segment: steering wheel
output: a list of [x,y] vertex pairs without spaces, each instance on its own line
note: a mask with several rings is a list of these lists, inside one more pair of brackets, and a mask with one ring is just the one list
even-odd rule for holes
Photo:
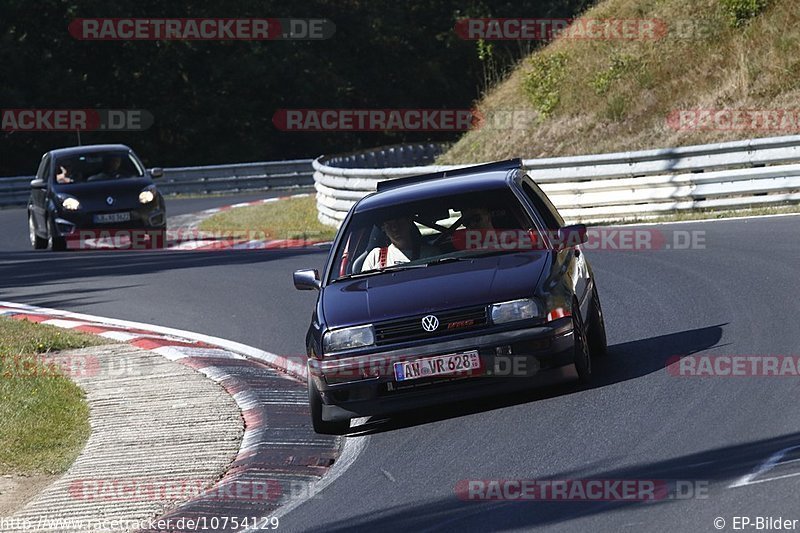
[[436,246],[440,246],[446,242],[452,241],[452,236],[455,231],[465,218],[462,214],[457,221],[448,228],[440,233],[432,242],[432,245]]

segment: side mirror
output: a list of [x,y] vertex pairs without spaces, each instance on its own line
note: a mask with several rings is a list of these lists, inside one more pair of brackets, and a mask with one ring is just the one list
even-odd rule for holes
[[47,184],[45,180],[39,179],[38,178],[33,180],[30,183],[31,188],[36,189],[46,189]]
[[159,167],[155,167],[155,168],[150,169],[150,174],[152,178],[160,178],[164,176],[163,168]]
[[303,270],[298,270],[293,273],[293,280],[295,288],[299,290],[319,290],[321,286],[317,269],[301,269]]
[[559,249],[563,249],[579,245],[588,242],[587,228],[585,224],[576,224],[574,225],[564,226],[558,230],[558,244]]

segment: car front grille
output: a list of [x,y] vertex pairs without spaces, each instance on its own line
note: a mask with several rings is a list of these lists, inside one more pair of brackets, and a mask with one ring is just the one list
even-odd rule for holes
[[[438,312],[382,322],[375,324],[376,345],[380,346],[392,343],[437,337],[483,327],[488,323],[485,306]],[[438,319],[439,325],[434,331],[428,332],[423,328],[422,319],[429,315],[433,315]]]

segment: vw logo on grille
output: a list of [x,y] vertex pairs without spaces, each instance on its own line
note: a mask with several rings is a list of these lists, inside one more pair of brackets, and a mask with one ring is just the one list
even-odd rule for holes
[[111,196],[110,196],[106,198],[106,202],[109,206],[114,204],[115,201],[113,197]]
[[439,321],[437,317],[433,315],[428,315],[423,317],[421,322],[424,330],[428,332],[432,332],[436,330],[439,326]]

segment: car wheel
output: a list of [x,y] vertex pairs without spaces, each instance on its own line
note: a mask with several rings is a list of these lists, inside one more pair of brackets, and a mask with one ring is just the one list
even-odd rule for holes
[[596,284],[593,288],[589,324],[589,350],[592,357],[601,357],[607,355],[607,341],[604,317],[596,287]]
[[49,248],[54,251],[61,251],[66,250],[66,243],[65,239],[58,234],[56,229],[55,224],[52,219],[48,218],[48,239],[47,243]]
[[573,324],[574,348],[574,362],[578,376],[579,383],[588,383],[591,378],[591,359],[585,325],[580,315],[579,307],[576,300],[573,306],[573,312],[572,316]]
[[308,388],[309,402],[313,428],[315,432],[319,434],[338,435],[342,435],[346,433],[350,426],[350,420],[332,421],[325,421],[322,417],[322,400],[320,395],[309,376],[308,383]]
[[48,240],[40,237],[36,234],[34,220],[33,222],[33,217],[29,212],[28,217],[29,235],[31,246],[35,249],[43,249],[47,248],[48,244]]

